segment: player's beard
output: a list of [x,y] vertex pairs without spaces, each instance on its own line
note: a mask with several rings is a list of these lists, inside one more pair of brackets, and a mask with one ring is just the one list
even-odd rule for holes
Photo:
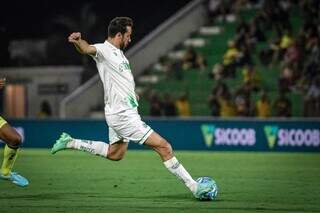
[[125,49],[125,44],[123,43],[120,44],[120,49],[123,50]]
[[120,44],[120,48],[121,50],[125,50],[125,48],[126,48],[128,44],[125,43],[124,38]]

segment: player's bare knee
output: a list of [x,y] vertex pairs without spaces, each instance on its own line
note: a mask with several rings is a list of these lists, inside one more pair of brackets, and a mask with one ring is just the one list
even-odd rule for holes
[[116,157],[112,155],[108,155],[107,157],[108,159],[113,161],[117,161],[117,158]]
[[123,159],[124,157],[124,153],[120,153],[119,155],[118,153],[117,160],[115,161],[119,161]]
[[10,146],[15,147],[19,147],[21,145],[22,141],[22,139],[20,135],[18,134],[14,134],[16,135],[12,135],[9,140],[9,142],[8,140]]
[[124,154],[112,154],[114,155],[109,155],[106,157],[110,160],[115,161],[119,161],[123,159],[124,158]]
[[109,149],[109,151],[107,155],[107,158],[110,160],[116,161],[118,159],[116,153],[117,152],[113,149]]
[[119,161],[123,159],[124,157],[125,152],[114,149],[111,149],[107,155],[107,158],[110,160],[115,161]]

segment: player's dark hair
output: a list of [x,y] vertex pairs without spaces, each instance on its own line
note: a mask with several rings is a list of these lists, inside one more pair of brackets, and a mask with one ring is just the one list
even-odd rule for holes
[[113,38],[119,31],[121,34],[125,34],[123,33],[127,32],[127,26],[133,27],[133,22],[131,18],[127,17],[116,17],[109,23],[108,30],[108,37],[109,37]]

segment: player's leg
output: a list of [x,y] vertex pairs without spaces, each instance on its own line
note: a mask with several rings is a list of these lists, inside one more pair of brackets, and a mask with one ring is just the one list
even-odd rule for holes
[[[187,187],[195,194],[197,194],[199,188],[197,182],[193,180],[189,173],[185,169],[178,161],[173,154],[172,148],[170,144],[163,138],[158,134],[153,131],[149,126],[142,121],[140,116],[136,110],[128,110],[118,115],[114,119],[107,119],[109,126],[113,126],[111,133],[111,135],[109,131],[109,140],[113,141],[111,136],[113,135],[124,138],[140,144],[144,144],[152,148],[159,154],[165,165],[168,170],[182,180]],[[116,121],[114,123],[111,121]]]
[[108,151],[107,157],[109,160],[118,161],[122,159],[123,159],[128,147],[128,144],[129,140],[125,139],[121,136],[118,133],[115,129],[110,126],[109,127],[109,143],[110,145]]
[[122,160],[127,150],[128,146],[128,142],[125,142],[122,140],[119,141],[112,144],[110,144],[108,151],[107,158],[110,160],[117,161]]
[[154,131],[147,139],[144,143],[144,144],[148,146],[157,152],[160,156],[166,168],[179,179],[188,187],[193,194],[197,194],[197,183],[186,170],[183,166],[177,159],[174,155],[173,152],[172,148],[169,142],[167,141]]
[[72,137],[68,134],[66,133],[62,133],[60,137],[56,142],[52,148],[50,153],[54,154],[59,151],[66,149],[71,149],[83,151],[87,152],[94,155],[98,155],[103,157],[107,157],[108,150],[109,148],[109,144],[101,141],[97,141],[81,139],[76,139]]
[[144,143],[144,145],[146,145],[148,146],[158,153],[163,162],[164,162],[174,157],[172,148],[169,142],[165,140],[165,139],[155,132],[153,131],[149,137],[148,137]]
[[52,148],[51,153],[54,154],[59,151],[66,149],[71,149],[83,151],[87,152],[94,155],[98,155],[107,158],[111,160],[118,161],[122,159],[128,147],[128,141],[120,137],[115,131],[115,130],[109,127],[109,140],[110,144],[104,142],[80,139],[73,139],[70,135],[66,133],[62,133],[60,137],[56,142]]
[[17,158],[21,143],[22,142],[21,137],[16,131],[16,130],[9,125],[1,116],[0,118],[0,137],[6,144],[4,150],[4,155],[2,164],[0,172],[1,174],[1,178],[3,179],[10,180],[14,183],[20,186],[25,186],[29,184],[28,180],[23,177],[15,172],[12,172],[12,169]]
[[10,173],[13,166],[17,157],[19,151],[19,147],[21,143],[21,138],[19,134],[8,124],[6,122],[0,129],[0,137],[6,144],[4,150],[4,157],[3,162],[1,168],[1,174],[3,175],[7,175]]

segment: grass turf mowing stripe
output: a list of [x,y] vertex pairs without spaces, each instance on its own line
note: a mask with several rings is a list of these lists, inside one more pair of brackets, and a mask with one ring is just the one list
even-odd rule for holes
[[[264,153],[242,152],[176,152],[177,157],[194,178],[201,176],[211,176],[216,180],[220,190],[217,200],[210,202],[200,202],[194,199],[186,187],[167,171],[156,154],[151,151],[139,151],[129,150],[124,160],[117,162],[112,162],[99,157],[76,151],[65,151],[52,155],[46,149],[23,149],[17,160],[15,169],[30,179],[30,186],[26,188],[20,188],[6,181],[0,181],[0,212],[25,212],[149,212],[291,212],[319,212],[320,186],[319,182],[320,176],[320,154],[310,153]],[[0,150],[1,157],[4,150]]]

